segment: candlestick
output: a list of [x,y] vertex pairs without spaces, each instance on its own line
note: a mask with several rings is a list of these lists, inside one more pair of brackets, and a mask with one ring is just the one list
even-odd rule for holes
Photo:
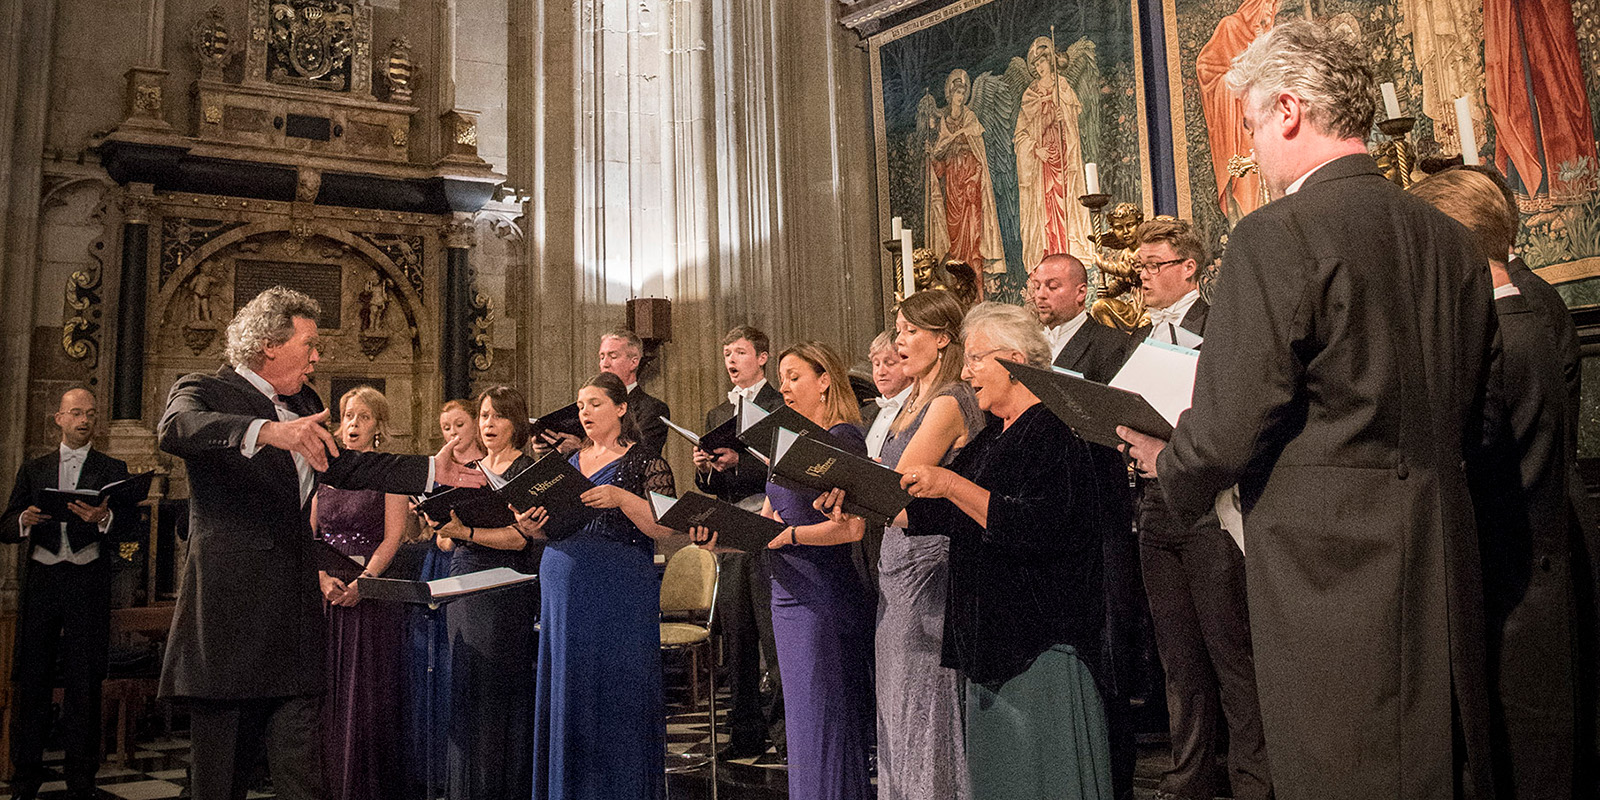
[[896,216],[891,218],[890,227],[891,238],[896,240],[900,239],[903,228],[903,221],[902,217]]
[[1100,186],[1098,168],[1097,164],[1091,162],[1085,164],[1086,190],[1086,195],[1093,195],[1100,194]]
[[1380,89],[1382,94],[1386,116],[1386,119],[1394,119],[1401,117],[1401,112],[1397,96],[1395,84],[1391,82],[1381,84]]
[[1471,101],[1469,96],[1464,96],[1454,100],[1458,131],[1461,143],[1463,163],[1467,165],[1479,165],[1480,161],[1472,117]]
[[904,297],[908,297],[915,292],[915,279],[912,261],[912,232],[908,227],[901,231],[901,252],[903,291]]

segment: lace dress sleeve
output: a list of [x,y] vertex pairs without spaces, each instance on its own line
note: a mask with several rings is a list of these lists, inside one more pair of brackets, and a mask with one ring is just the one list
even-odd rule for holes
[[676,497],[675,484],[674,478],[670,468],[666,461],[659,457],[654,457],[647,462],[645,466],[644,487],[646,491],[653,492],[670,497]]

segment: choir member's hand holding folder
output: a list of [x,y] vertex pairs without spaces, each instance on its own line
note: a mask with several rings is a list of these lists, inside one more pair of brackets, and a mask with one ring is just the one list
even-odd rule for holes
[[1047,370],[1001,360],[1006,369],[1056,415],[1086,441],[1114,448],[1124,443],[1115,430],[1120,425],[1164,440],[1170,437],[1180,414],[1190,406],[1198,351],[1148,340],[1139,344],[1133,355],[1108,385],[1087,380],[1080,374],[1058,369]]
[[462,524],[476,528],[508,528],[516,523],[516,515],[537,507],[544,508],[548,516],[542,527],[545,537],[554,540],[570,536],[602,512],[582,504],[579,497],[595,486],[569,463],[565,454],[550,453],[496,489],[480,488],[454,488],[430,495],[417,505],[417,509],[435,523],[448,520],[453,511]]
[[828,431],[785,404],[769,412],[754,403],[742,403],[736,417],[739,421],[738,438],[746,445],[748,450],[770,466],[777,436],[779,429],[786,429],[795,433],[809,435],[819,441],[837,443]]
[[749,552],[761,552],[786,527],[783,523],[706,495],[691,492],[675,499],[651,491],[650,498],[653,513],[661,526],[685,533],[692,533],[693,528],[702,527],[717,533],[717,545]]
[[676,424],[664,416],[658,417],[671,430],[689,441],[692,446],[707,453],[715,453],[719,450],[724,449],[740,452],[746,450],[746,444],[739,438],[738,431],[740,415],[736,414],[727,420],[702,434],[696,434],[692,431]]
[[75,501],[91,507],[97,507],[108,503],[113,510],[133,507],[148,497],[154,474],[153,470],[110,483],[99,489],[63,489],[47,488],[39,490],[34,503],[42,513],[57,521],[66,521],[75,519],[68,506]]
[[770,470],[771,480],[797,489],[824,492],[837,488],[844,491],[843,511],[865,518],[872,525],[884,525],[895,518],[912,499],[901,486],[899,473],[865,457],[848,452],[812,434],[803,434],[785,428],[778,429]]

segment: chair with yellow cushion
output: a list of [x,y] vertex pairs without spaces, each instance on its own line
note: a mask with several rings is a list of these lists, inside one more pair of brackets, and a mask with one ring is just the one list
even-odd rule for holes
[[716,741],[716,666],[710,631],[713,620],[720,573],[716,554],[694,545],[689,545],[678,551],[668,560],[662,580],[660,598],[661,611],[660,640],[663,653],[685,652],[690,658],[691,700],[694,705],[699,705],[699,673],[702,659],[706,668],[708,718],[711,742],[709,756],[669,755],[667,772],[677,772],[695,769],[709,762],[712,768],[712,786],[716,786],[717,768],[715,759]]

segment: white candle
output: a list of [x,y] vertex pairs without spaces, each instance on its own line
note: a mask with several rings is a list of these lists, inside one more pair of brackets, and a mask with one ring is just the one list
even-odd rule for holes
[[1386,116],[1385,119],[1395,119],[1401,117],[1401,111],[1397,96],[1395,84],[1391,82],[1381,84],[1380,89],[1382,94]]
[[1479,165],[1480,161],[1473,122],[1471,101],[1469,96],[1463,96],[1454,100],[1457,125],[1461,143],[1463,161],[1465,165]]
[[1100,184],[1097,164],[1090,162],[1085,164],[1086,190],[1086,194],[1092,195],[1100,193]]
[[903,222],[902,217],[896,216],[891,218],[890,225],[891,239],[900,239],[901,235]]
[[912,232],[908,227],[900,232],[902,269],[903,277],[903,297],[908,297],[916,291],[915,284],[915,279],[912,260]]

